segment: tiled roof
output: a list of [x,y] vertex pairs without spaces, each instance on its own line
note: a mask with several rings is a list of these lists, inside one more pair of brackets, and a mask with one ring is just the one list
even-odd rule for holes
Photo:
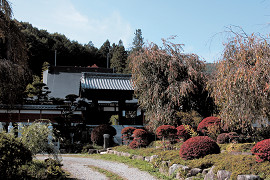
[[113,90],[134,90],[133,86],[132,85],[131,75],[122,74],[110,73],[98,73],[84,72],[83,74],[82,72],[81,84],[81,88],[84,89],[94,89]]
[[[15,105],[11,108],[11,110],[16,109],[31,110],[63,110],[64,106],[65,105]],[[0,109],[10,109],[7,105],[0,104]],[[76,110],[81,110],[84,108],[79,108]]]

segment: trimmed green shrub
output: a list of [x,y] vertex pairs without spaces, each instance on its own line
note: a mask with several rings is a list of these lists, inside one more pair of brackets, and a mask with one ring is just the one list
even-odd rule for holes
[[256,160],[257,162],[270,161],[270,139],[266,139],[264,140],[259,142],[251,149],[252,153],[256,155]]
[[50,179],[55,179],[61,177],[65,174],[63,170],[61,169],[62,165],[60,162],[51,158],[47,159],[45,159],[45,162],[47,166],[47,176],[48,174],[47,178]]
[[95,144],[101,146],[102,146],[104,142],[104,138],[103,135],[105,134],[109,134],[110,136],[110,141],[109,139],[110,145],[111,147],[114,143],[113,138],[116,134],[116,129],[113,127],[109,125],[105,124],[102,125],[98,125],[100,126],[95,127],[91,133],[91,141]]
[[31,179],[29,180],[36,179],[60,179],[66,179],[66,174],[61,168],[62,164],[61,164],[57,161],[53,159],[49,158],[50,159],[45,159],[45,161],[38,160],[34,160],[30,162],[25,165],[23,165],[18,169],[18,173],[22,180],[23,179]]
[[31,151],[27,148],[12,135],[5,133],[0,133],[0,177],[4,177],[11,178],[16,176],[17,174],[17,169],[22,165],[23,165],[32,160],[32,155]]
[[49,131],[48,125],[42,123],[36,122],[28,126],[23,126],[21,134],[20,140],[34,155],[38,153],[43,153],[45,152],[51,154],[57,158],[58,151],[55,147],[53,143],[51,142],[48,143],[48,136],[51,136],[52,140],[55,139],[54,133]]
[[198,137],[193,137],[184,142],[181,147],[179,153],[181,158],[185,160],[187,160],[199,158],[203,157],[209,154],[216,154],[220,153],[220,149],[216,142],[212,139],[206,136],[196,136]]

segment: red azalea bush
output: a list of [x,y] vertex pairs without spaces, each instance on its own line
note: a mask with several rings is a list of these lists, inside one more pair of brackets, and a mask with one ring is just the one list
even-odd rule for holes
[[138,142],[135,140],[133,140],[129,145],[129,146],[131,149],[135,149],[139,147]]
[[123,128],[121,132],[122,136],[122,139],[125,144],[129,144],[131,142],[133,133],[136,128],[132,127],[126,127],[124,128]]
[[189,160],[203,157],[209,154],[216,154],[220,153],[220,149],[217,143],[212,139],[207,136],[195,136],[197,137],[193,137],[184,142],[181,147],[179,153],[181,158],[182,158],[185,160]]
[[259,142],[255,144],[255,145],[251,150],[252,153],[256,155],[256,160],[257,162],[270,161],[270,139],[266,139],[264,140]]
[[134,130],[133,134],[134,140],[132,141],[136,141],[139,148],[140,147],[146,147],[149,143],[149,139],[148,141],[149,135],[150,134],[146,131],[142,129],[138,129]]
[[208,117],[204,119],[199,123],[197,130],[198,131],[205,134],[206,132],[207,134],[207,128],[210,126],[219,126],[220,128],[221,124],[221,119],[217,117]]
[[133,134],[134,138],[147,138],[148,136],[148,132],[146,130],[142,129],[137,129],[135,130],[134,130]]
[[186,128],[186,126],[189,126],[191,128],[189,125],[181,125],[176,128],[177,130],[177,136],[179,139],[183,139],[183,141],[185,141],[190,138],[190,136],[189,132]]
[[105,134],[109,134],[110,136],[110,141],[109,139],[110,145],[110,147],[113,143],[113,138],[116,134],[116,129],[113,127],[109,125],[105,124],[101,125],[100,125],[96,127],[95,127],[91,133],[91,141],[95,144],[101,146],[102,146],[104,142],[104,138],[103,135]]
[[163,126],[159,126],[156,130],[156,134],[158,138],[171,139],[171,140],[174,139],[177,132],[176,128],[174,126],[168,125],[161,125]]

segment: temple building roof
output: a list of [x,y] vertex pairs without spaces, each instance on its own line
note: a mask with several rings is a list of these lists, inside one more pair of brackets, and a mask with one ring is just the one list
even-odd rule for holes
[[84,72],[83,74],[82,72],[81,83],[81,88],[84,89],[90,89],[109,90],[126,90],[133,91],[134,89],[132,85],[131,75],[122,74],[108,73],[102,73],[88,72]]

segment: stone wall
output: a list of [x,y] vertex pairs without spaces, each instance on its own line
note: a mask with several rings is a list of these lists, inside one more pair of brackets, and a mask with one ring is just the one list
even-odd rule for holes
[[[207,180],[229,180],[232,173],[228,171],[224,170],[218,170],[217,173],[214,173],[214,166],[210,168],[205,169],[195,168],[191,168],[187,166],[179,164],[175,164],[171,165],[168,161],[162,161],[159,166],[159,172],[163,174],[170,177],[182,180],[202,179]],[[150,163],[155,163],[155,162],[159,157],[156,155],[144,157],[144,156],[137,155],[133,155],[129,153],[123,152],[119,152],[108,148],[107,151],[108,154],[114,154],[120,156],[124,156],[133,159],[141,160],[146,161]],[[261,180],[260,176],[254,175],[238,175],[236,180]]]

